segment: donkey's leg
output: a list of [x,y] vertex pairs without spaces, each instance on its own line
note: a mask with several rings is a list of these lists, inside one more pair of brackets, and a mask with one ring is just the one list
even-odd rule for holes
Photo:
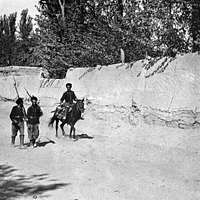
[[75,140],[75,127],[73,125],[73,137]]
[[74,134],[73,138],[75,139],[76,137],[76,133],[75,135],[76,130],[74,126]]
[[69,136],[71,139],[72,135],[73,127],[74,126],[70,125],[70,134]]
[[56,137],[58,137],[58,127],[59,121],[60,120],[56,119]]
[[[75,138],[75,129],[74,124],[69,125],[71,126],[70,132],[70,136],[73,138]],[[73,131],[73,136],[72,134]]]
[[62,125],[61,123],[60,127],[62,131],[63,137],[65,134],[64,128],[65,122],[62,122]]

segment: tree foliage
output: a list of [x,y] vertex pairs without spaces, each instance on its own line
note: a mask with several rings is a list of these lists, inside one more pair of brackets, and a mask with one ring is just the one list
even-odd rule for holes
[[39,25],[39,37],[40,43],[35,50],[35,54],[39,63],[53,73],[57,70],[66,70],[71,67],[92,67],[98,64],[105,65],[113,63],[120,62],[120,58],[119,53],[121,48],[124,49],[126,62],[144,58],[146,54],[153,56],[159,56],[163,55],[174,56],[178,53],[187,52],[191,49],[198,50],[197,42],[199,35],[200,25],[198,12],[199,7],[194,3],[198,0],[134,0],[68,0],[39,0],[39,7],[40,15],[37,20]]
[[28,11],[27,9],[22,11],[19,26],[19,30],[18,32],[16,26],[17,28],[16,21],[17,13],[13,13],[8,16],[5,15],[0,17],[0,66],[13,65],[31,65],[32,62],[30,58],[32,57],[31,49],[35,46],[36,42],[35,41],[32,33],[33,29],[32,18],[28,15]]
[[13,58],[12,56],[14,52],[14,47],[16,40],[15,32],[16,30],[16,19],[17,13],[12,13],[14,14],[10,14],[8,17],[5,15],[0,17],[0,55],[0,64],[4,64],[11,65],[13,62]]
[[199,0],[39,0],[38,10],[39,14],[36,19],[38,26],[33,34],[32,18],[28,16],[28,10],[22,11],[19,26],[19,32],[16,38],[15,27],[16,14],[13,14],[8,17],[4,16],[0,18],[0,41],[2,44],[0,47],[0,64],[34,65],[46,68],[50,73],[52,77],[56,75],[62,76],[61,72],[65,72],[72,67],[93,67],[97,65],[105,65],[120,62],[120,51],[122,48],[125,53],[125,62],[142,59],[147,55],[154,57],[163,56],[163,55],[174,57],[177,53],[194,52],[200,50],[200,5]]
[[126,61],[142,58],[145,53],[145,51],[148,47],[146,41],[150,36],[141,29],[146,28],[141,24],[139,24],[139,19],[135,22],[129,23],[133,15],[132,11],[136,12],[134,6],[137,4],[124,5],[122,0],[115,1],[101,0],[102,1],[90,0],[61,1],[52,1],[41,0],[39,10],[41,14],[37,19],[39,26],[39,35],[41,43],[35,50],[35,54],[41,64],[51,71],[59,70],[66,70],[71,67],[92,67],[98,64],[108,64],[115,63],[120,61],[119,56],[120,48],[124,49],[126,53]]
[[19,24],[19,29],[18,38],[16,46],[16,52],[15,56],[16,62],[15,60],[16,65],[32,65],[33,58],[32,57],[32,49],[36,44],[35,39],[34,41],[33,26],[32,19],[28,14],[28,9],[24,9],[21,13],[21,16]]

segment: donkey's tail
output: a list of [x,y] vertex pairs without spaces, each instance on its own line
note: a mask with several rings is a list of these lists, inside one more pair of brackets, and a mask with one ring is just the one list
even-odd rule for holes
[[48,122],[48,127],[53,127],[54,122],[56,119],[55,115],[54,114],[52,118],[51,116],[49,123]]

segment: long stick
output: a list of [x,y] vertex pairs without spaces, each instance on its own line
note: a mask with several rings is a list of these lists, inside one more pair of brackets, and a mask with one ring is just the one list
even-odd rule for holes
[[18,99],[19,97],[19,93],[17,87],[16,80],[14,76],[13,77],[14,82],[14,86],[17,96]]
[[170,103],[168,107],[168,112],[170,108],[174,98],[174,94],[171,99]]
[[25,88],[24,88],[29,97],[31,98],[31,96],[27,89]]
[[[17,87],[16,80],[14,76],[13,77],[14,83],[14,87],[17,94],[17,98],[20,98],[19,93]],[[24,107],[23,105],[23,112],[26,119],[27,119],[27,115]]]

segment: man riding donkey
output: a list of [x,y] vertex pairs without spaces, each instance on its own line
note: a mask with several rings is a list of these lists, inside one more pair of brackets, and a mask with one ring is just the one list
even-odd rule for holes
[[[56,111],[59,118],[66,119],[71,110],[74,103],[75,102],[78,100],[74,92],[74,91],[70,90],[72,89],[72,85],[71,83],[67,83],[66,85],[67,91],[63,93],[63,94],[60,100],[60,105],[57,109],[57,111]],[[81,119],[83,119],[82,116]]]
[[17,134],[18,130],[20,133],[20,146],[21,148],[24,144],[24,121],[27,121],[27,118],[25,109],[23,105],[23,100],[22,98],[18,98],[16,102],[17,105],[13,107],[10,114],[10,118],[12,122],[12,129],[11,144],[14,145],[15,145],[15,141]]
[[[71,139],[71,137],[75,138],[75,127],[74,127],[77,121],[81,119],[83,120],[82,116],[81,116],[84,111],[84,99],[81,100],[76,98],[75,92],[71,90],[72,86],[72,84],[71,83],[67,83],[66,86],[67,90],[62,96],[60,100],[60,104],[57,107],[55,111],[53,111],[54,113],[49,122],[49,126],[52,127],[53,127],[54,122],[56,122],[56,127],[55,125],[56,131],[56,138],[58,135],[58,127],[59,121],[61,122],[60,127],[62,131],[63,136],[65,136],[64,125],[66,124],[70,126],[70,132],[69,136]],[[73,132],[73,136],[72,134]]]

